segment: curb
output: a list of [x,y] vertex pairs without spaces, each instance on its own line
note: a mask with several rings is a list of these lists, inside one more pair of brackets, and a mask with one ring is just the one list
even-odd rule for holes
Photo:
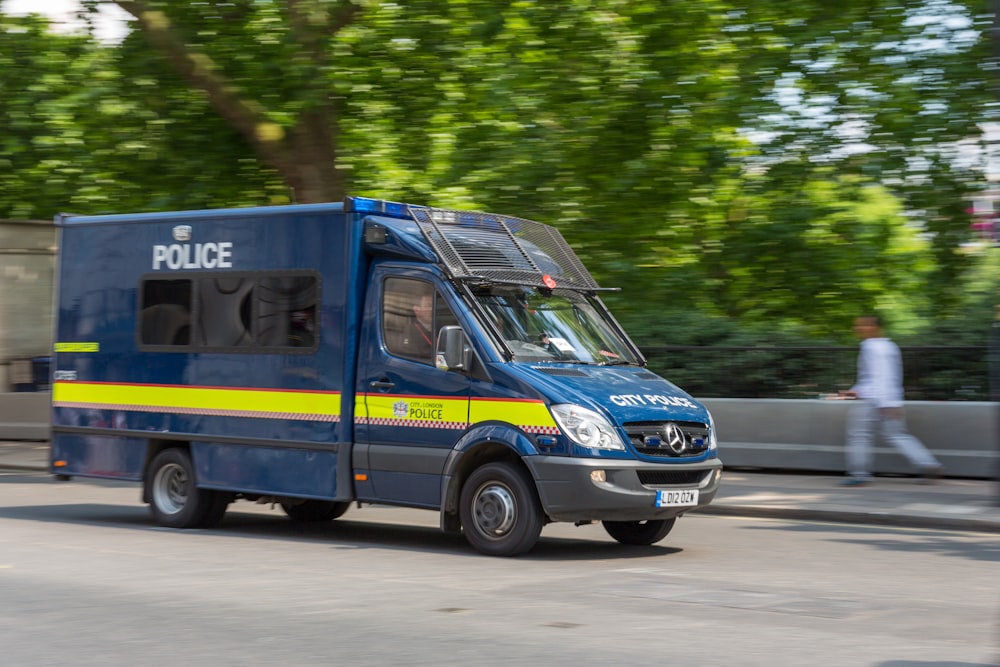
[[744,505],[744,506],[720,504],[699,508],[696,512],[708,515],[748,517],[816,521],[831,523],[930,529],[938,530],[979,532],[1000,534],[1000,522],[988,519],[973,519],[965,517],[943,517],[907,514],[897,514],[879,511],[869,512],[845,510],[819,510],[807,508],[778,508]]
[[26,472],[35,472],[48,474],[47,468],[32,465],[28,465],[9,463],[11,464],[0,462],[0,471],[7,470]]

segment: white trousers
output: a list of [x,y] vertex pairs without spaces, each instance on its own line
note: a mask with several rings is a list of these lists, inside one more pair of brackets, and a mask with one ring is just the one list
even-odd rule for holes
[[910,463],[919,469],[933,468],[941,465],[932,453],[915,437],[907,431],[901,408],[898,417],[883,417],[871,402],[864,400],[856,400],[850,409],[848,417],[846,459],[849,475],[865,479],[871,475],[873,462],[872,447],[875,429],[880,428],[882,437],[904,455]]

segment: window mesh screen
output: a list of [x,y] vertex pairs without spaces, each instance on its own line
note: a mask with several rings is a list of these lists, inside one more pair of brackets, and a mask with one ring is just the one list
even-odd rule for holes
[[486,213],[411,207],[410,212],[453,278],[506,282],[543,287],[559,287],[581,289],[599,289],[598,285],[555,228],[533,221],[507,216]]

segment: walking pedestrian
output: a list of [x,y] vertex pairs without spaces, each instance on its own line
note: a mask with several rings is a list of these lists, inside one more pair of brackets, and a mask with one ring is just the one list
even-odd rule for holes
[[927,481],[940,476],[944,467],[921,442],[907,431],[903,411],[902,365],[899,348],[891,339],[883,335],[881,318],[876,315],[866,315],[854,319],[853,331],[861,340],[857,364],[857,381],[852,389],[840,393],[843,398],[859,399],[849,412],[847,430],[846,457],[848,476],[841,484],[847,486],[863,485],[871,481],[873,459],[872,444],[876,428],[880,429],[883,437],[909,460]]

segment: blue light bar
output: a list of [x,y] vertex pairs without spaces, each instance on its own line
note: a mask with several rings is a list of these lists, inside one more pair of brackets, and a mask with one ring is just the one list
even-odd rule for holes
[[345,210],[371,214],[377,214],[400,218],[410,218],[407,204],[375,199],[360,197],[347,197],[345,200]]

